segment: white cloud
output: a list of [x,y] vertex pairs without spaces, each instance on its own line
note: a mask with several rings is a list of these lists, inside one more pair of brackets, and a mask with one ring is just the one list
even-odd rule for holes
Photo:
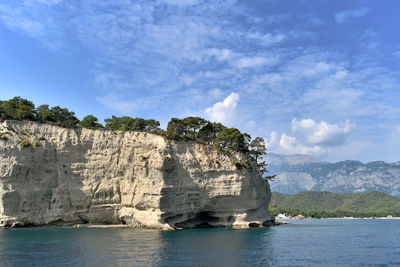
[[[323,121],[319,122],[319,123],[311,119],[303,119],[299,121],[294,118],[291,123],[292,128],[291,130],[292,134],[283,133],[279,136],[277,132],[273,131],[267,139],[266,137],[268,150],[278,153],[295,154],[308,154],[316,156],[325,155],[339,149],[341,153],[346,149],[347,145],[343,146],[347,136],[354,127],[348,120],[343,125],[330,124]],[[354,147],[354,142],[350,147]]]
[[213,60],[220,63],[227,63],[232,65],[235,67],[240,69],[258,67],[262,67],[262,66],[275,64],[279,61],[276,56],[272,56],[256,55],[252,56],[241,53],[234,52],[233,50],[224,48],[210,48],[202,51],[194,58],[199,62],[203,63],[206,61]]
[[268,150],[276,148],[276,147],[279,142],[279,137],[277,132],[275,131],[273,131],[269,134],[271,135],[267,138],[265,138],[266,145],[268,149]]
[[283,133],[281,136],[279,143],[282,148],[287,152],[285,153],[294,154],[306,154],[319,155],[323,153],[324,151],[320,146],[316,145],[310,146],[306,146],[300,143],[296,138]]
[[24,4],[31,5],[37,3],[47,5],[56,5],[62,2],[64,0],[24,0]]
[[9,28],[24,32],[33,38],[40,38],[44,33],[44,28],[43,24],[37,21],[30,18],[24,17],[16,11],[11,9],[5,8],[2,10],[0,5],[0,10],[4,13],[0,12],[0,18]]
[[217,88],[215,88],[208,90],[209,97],[210,95],[213,99],[217,99],[222,97],[223,95],[223,91],[221,89]]
[[299,134],[304,137],[305,141],[310,144],[314,145],[327,146],[337,146],[341,145],[345,142],[347,133],[349,133],[353,127],[348,120],[342,127],[335,124],[330,124],[326,122],[322,121],[318,123],[311,119],[303,119],[299,121],[293,118],[292,123],[292,132]]
[[194,80],[195,80],[193,76],[188,75],[184,74],[186,75],[182,75],[180,78],[183,83],[187,86],[191,86],[193,84]]
[[60,20],[52,15],[51,9],[54,6],[61,3],[61,1],[40,0],[32,1],[34,0],[26,1],[19,3],[16,1],[9,5],[0,3],[0,23],[2,22],[10,29],[17,32],[23,33],[30,37],[39,41],[41,45],[53,51],[61,51],[65,46],[64,42],[65,34],[60,27]]
[[249,33],[247,34],[247,38],[258,41],[261,45],[265,45],[268,46],[279,43],[287,39],[287,36],[284,34],[278,33],[280,34],[274,34],[276,35],[269,33],[264,34],[257,32],[252,32],[254,33]]
[[234,115],[238,101],[239,101],[239,94],[232,92],[230,95],[225,98],[222,102],[218,102],[213,105],[213,106],[206,109],[205,112],[210,119],[211,120],[216,122],[229,123],[229,121]]
[[303,70],[303,74],[306,76],[311,76],[323,73],[326,73],[333,70],[337,69],[339,67],[335,65],[337,64],[331,64],[324,62],[318,62],[316,63],[308,68],[307,68]]
[[188,6],[192,6],[200,3],[200,1],[198,0],[162,0],[159,2],[171,5],[182,6],[180,7]]
[[116,110],[122,113],[126,114],[131,112],[138,106],[134,102],[121,99],[122,98],[114,95],[107,95],[102,97],[97,97],[96,100],[103,104],[106,107],[110,109]]
[[258,67],[266,65],[270,65],[275,63],[278,61],[274,58],[269,58],[257,56],[255,57],[243,57],[237,60],[234,64],[237,68],[247,68]]
[[346,22],[348,19],[353,18],[357,18],[365,16],[370,12],[370,9],[366,8],[358,8],[360,9],[346,10],[342,11],[335,14],[335,20],[338,24],[342,24]]

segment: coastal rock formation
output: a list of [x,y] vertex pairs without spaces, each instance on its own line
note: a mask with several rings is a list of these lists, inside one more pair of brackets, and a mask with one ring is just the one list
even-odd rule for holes
[[[5,121],[0,124],[0,226],[69,225],[88,223],[93,224],[125,224],[135,227],[165,228],[220,227],[245,227],[270,224],[271,218],[268,211],[270,192],[268,182],[261,178],[254,161],[249,160],[246,155],[234,152],[230,153],[215,150],[211,146],[168,140],[161,136],[142,132],[129,132],[100,129],[66,129],[49,124],[21,121]],[[243,160],[250,164],[240,165]]]

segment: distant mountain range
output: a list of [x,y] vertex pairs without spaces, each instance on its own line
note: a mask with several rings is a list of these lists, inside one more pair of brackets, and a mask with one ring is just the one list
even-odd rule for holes
[[304,191],[327,191],[343,193],[363,192],[373,190],[380,191],[391,195],[400,197],[400,162],[390,163],[379,161],[364,163],[357,161],[348,160],[335,163],[324,162],[308,155],[284,155],[269,153],[266,159],[268,164],[268,168],[269,174],[278,174],[274,181],[270,182],[271,190],[286,194],[294,194]]

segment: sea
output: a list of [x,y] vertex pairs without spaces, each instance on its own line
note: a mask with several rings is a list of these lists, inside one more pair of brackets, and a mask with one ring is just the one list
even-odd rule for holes
[[400,219],[322,219],[320,220],[292,220],[290,224],[268,228],[248,229],[193,229],[169,231],[122,228],[29,228],[0,230],[0,266],[400,266]]

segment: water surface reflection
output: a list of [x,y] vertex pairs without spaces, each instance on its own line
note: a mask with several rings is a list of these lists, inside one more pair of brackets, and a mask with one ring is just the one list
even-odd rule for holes
[[194,229],[181,231],[161,232],[162,245],[161,259],[158,265],[164,266],[165,264],[173,266],[189,265],[195,263],[204,266],[241,266],[248,265],[272,263],[273,255],[273,250],[271,240],[274,232],[269,228],[263,229],[245,229],[241,230],[229,229]]
[[400,220],[301,220],[289,225],[260,229],[198,229],[174,231],[166,231],[120,228],[99,229],[47,228],[36,228],[0,230],[0,266],[326,266],[330,266],[400,265]]
[[237,266],[272,263],[273,253],[271,241],[273,231],[269,229],[247,229],[243,230],[225,229],[199,229],[176,231],[164,231],[122,228],[118,229],[82,229],[60,228],[28,228],[26,229],[12,229],[0,231],[0,265],[15,265],[19,266],[34,265],[46,266],[61,265],[112,266],[185,266],[194,264],[204,266]]

